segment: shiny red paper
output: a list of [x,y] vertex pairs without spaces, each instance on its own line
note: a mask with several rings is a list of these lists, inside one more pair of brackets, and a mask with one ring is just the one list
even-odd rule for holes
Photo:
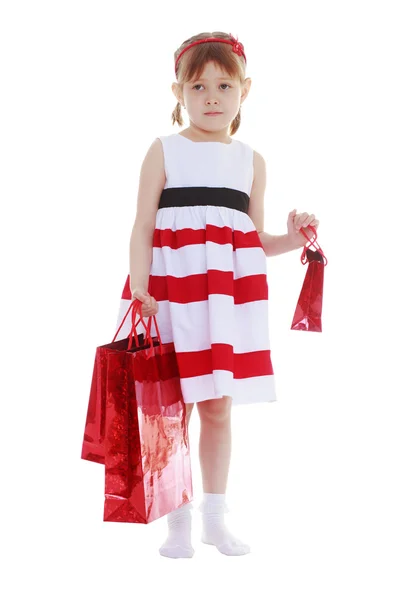
[[[96,357],[82,451],[82,458],[105,464],[105,488],[104,521],[140,523],[148,523],[167,514],[193,499],[191,463],[185,405],[182,396],[174,343],[162,344],[154,316],[158,339],[150,337],[151,317],[148,321],[146,341],[142,336],[136,336],[136,326],[135,321],[137,300],[128,308],[133,310],[132,330],[128,338],[97,348]],[[115,340],[127,316],[127,312],[114,338]],[[132,335],[135,343],[131,344]]]
[[[96,351],[90,392],[84,433],[81,458],[87,460],[99,463],[104,465],[105,452],[104,448],[105,432],[106,396],[107,357],[110,350],[119,351],[125,351],[128,347],[128,339],[126,338],[115,342],[98,347]],[[144,342],[144,337],[142,333],[137,337],[141,347]],[[134,346],[135,349],[139,347]]]
[[315,244],[316,238],[316,231],[313,227],[314,237],[312,240],[301,230],[310,242],[310,245],[314,245],[317,249],[314,251],[305,246],[301,258],[303,264],[308,263],[307,270],[299,297],[291,326],[291,330],[299,330],[317,332],[322,332],[322,308],[323,300],[324,268],[328,262],[321,248]]

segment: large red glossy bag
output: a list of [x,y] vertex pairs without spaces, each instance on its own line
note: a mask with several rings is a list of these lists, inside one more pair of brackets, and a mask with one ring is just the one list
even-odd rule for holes
[[[314,227],[309,226],[314,235],[312,239],[308,238],[303,229],[300,230],[309,242],[308,248],[305,244],[301,257],[301,262],[308,265],[303,284],[299,297],[291,326],[291,330],[299,330],[317,332],[322,332],[322,307],[323,299],[324,269],[328,262],[319,244],[316,244],[317,234]],[[310,246],[314,246],[315,250],[311,250]]]
[[[162,344],[155,317],[149,318],[147,327],[142,317],[136,322],[137,309],[141,310],[140,302],[135,300],[130,306],[111,344],[105,345],[99,355],[100,371],[103,375],[102,392],[99,396],[105,403],[95,411],[104,416],[98,420],[104,423],[104,431],[99,433],[97,451],[81,457],[92,461],[96,455],[105,465],[105,490],[104,521],[139,523],[148,523],[169,513],[193,499],[191,464],[185,405],[182,396],[174,343]],[[132,326],[129,338],[114,342],[130,310],[132,310]],[[146,340],[136,335],[136,326],[141,321],[146,330]],[[153,318],[158,337],[152,339],[150,331]]]

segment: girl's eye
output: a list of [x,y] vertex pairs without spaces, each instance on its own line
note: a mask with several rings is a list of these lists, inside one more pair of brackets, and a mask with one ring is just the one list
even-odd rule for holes
[[[203,84],[197,84],[191,89],[194,89],[202,85]],[[228,87],[232,87],[228,84],[224,84],[226,83],[222,84],[220,84]]]

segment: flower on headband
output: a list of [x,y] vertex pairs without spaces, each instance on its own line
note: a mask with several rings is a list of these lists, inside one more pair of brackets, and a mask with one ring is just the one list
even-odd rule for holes
[[242,56],[243,52],[243,46],[240,42],[236,42],[233,46],[232,48],[233,52],[234,52],[240,56]]
[[233,43],[232,49],[233,51],[234,52],[240,56],[244,55],[243,54],[244,48],[242,43],[240,42],[230,34],[230,38]]

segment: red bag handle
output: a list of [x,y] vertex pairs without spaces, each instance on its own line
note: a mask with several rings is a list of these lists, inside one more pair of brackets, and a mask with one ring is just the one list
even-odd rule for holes
[[[128,346],[130,350],[133,336],[135,340],[136,347],[140,347],[136,330],[137,325],[141,321],[146,330],[147,336],[147,340],[151,345],[151,349],[153,346],[153,340],[151,336],[151,325],[153,318],[156,329],[160,347],[160,354],[162,354],[162,343],[156,319],[154,314],[151,318],[149,316],[147,326],[141,314],[141,306],[142,302],[136,298],[130,305],[114,337],[112,343],[115,341],[118,334],[121,329],[126,318],[131,309],[132,311],[132,323],[130,333],[128,337],[129,341]],[[140,318],[136,323],[137,310],[140,314]]]
[[307,225],[313,232],[313,238],[311,239],[308,237],[303,228],[300,229],[301,233],[306,237],[309,242],[309,246],[305,245],[302,252],[301,256],[301,260],[302,264],[307,264],[308,260],[306,256],[306,251],[310,248],[311,244],[322,256],[324,261],[325,267],[328,263],[328,261],[322,250],[322,249],[319,245],[315,243],[317,238],[317,234],[316,230],[313,226]]

